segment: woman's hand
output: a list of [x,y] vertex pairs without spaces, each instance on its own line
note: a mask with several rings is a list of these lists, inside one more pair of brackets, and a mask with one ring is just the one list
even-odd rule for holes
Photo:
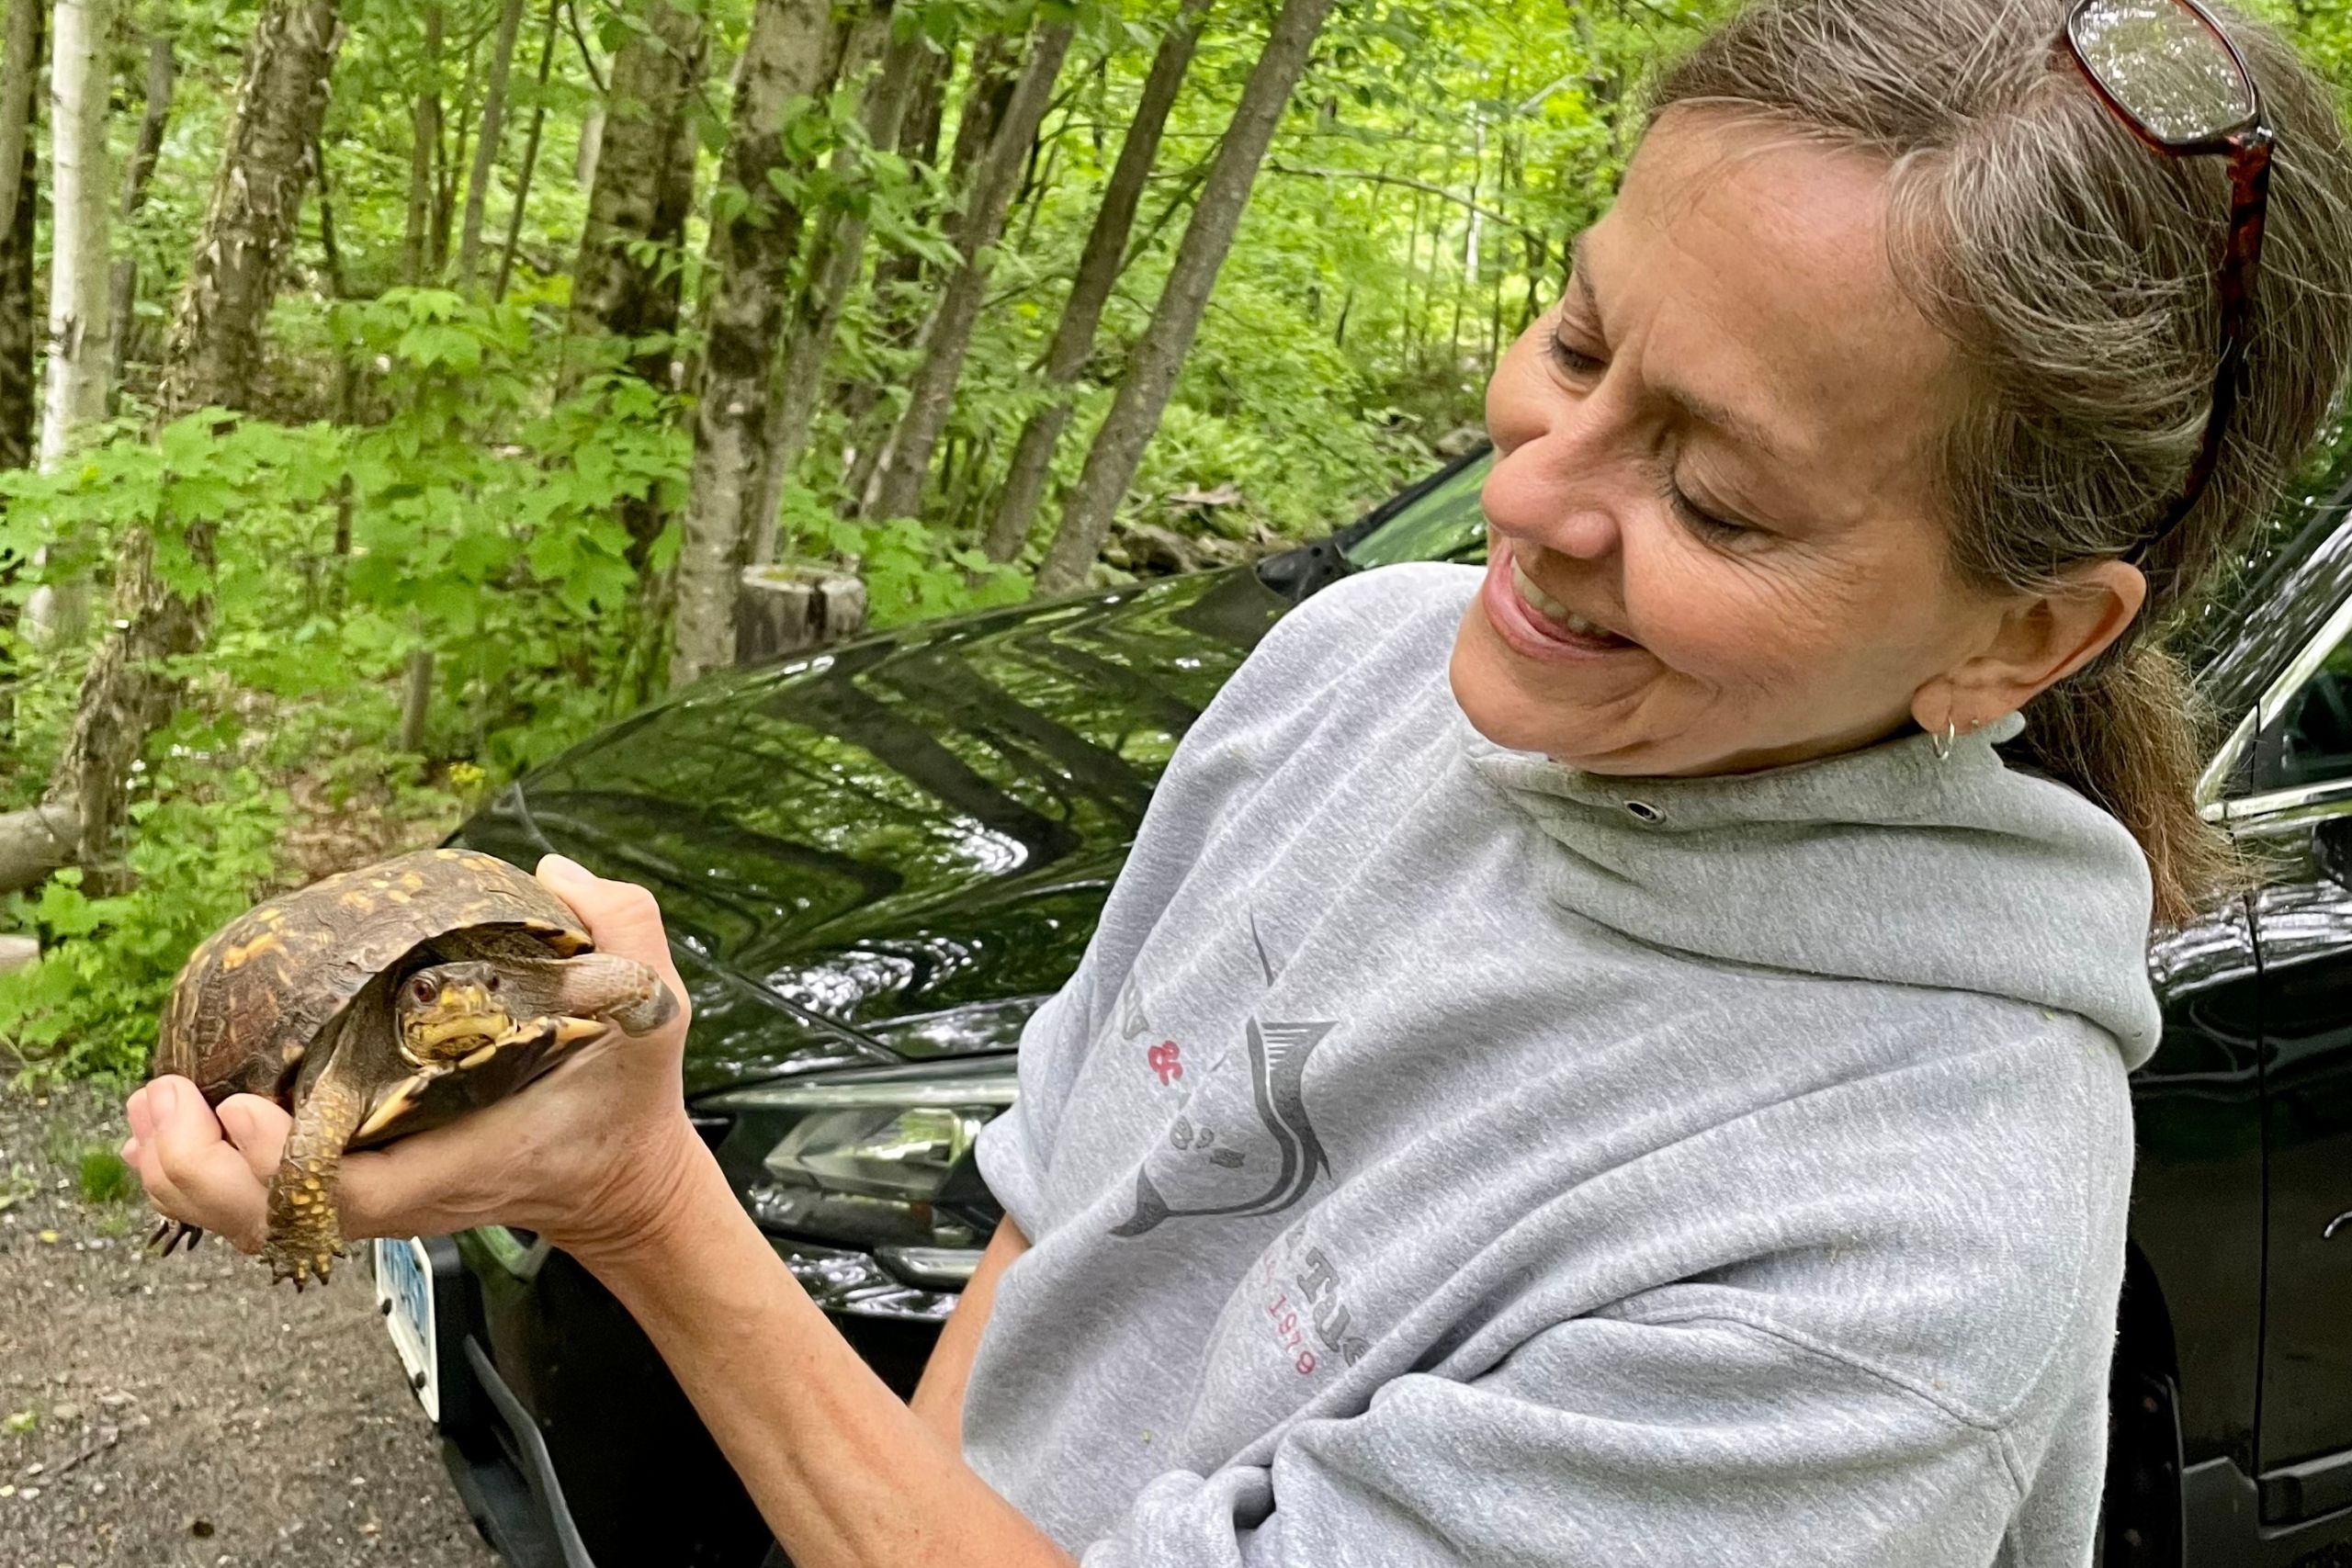
[[[689,1012],[652,896],[635,885],[600,879],[569,860],[550,854],[537,867],[540,881],[578,913],[599,949],[652,965],[682,1004],[675,1020],[652,1034],[632,1039],[610,1031],[521,1092],[453,1123],[344,1158],[335,1192],[345,1238],[446,1233],[493,1222],[527,1227],[584,1259],[625,1255],[651,1239],[673,1218],[690,1175],[710,1157],[684,1117],[680,1070]],[[128,1102],[132,1135],[123,1149],[157,1208],[171,1217],[220,1234],[243,1251],[258,1251],[264,1233],[267,1179],[277,1169],[291,1118],[273,1102],[252,1096],[232,1096],[214,1112],[188,1079],[166,1077],[141,1088]]]

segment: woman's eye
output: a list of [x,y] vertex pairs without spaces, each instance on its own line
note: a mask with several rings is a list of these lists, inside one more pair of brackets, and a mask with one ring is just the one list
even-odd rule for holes
[[1665,476],[1663,492],[1668,505],[1687,526],[1703,536],[1719,540],[1727,540],[1756,532],[1750,525],[1709,512],[1694,502],[1670,473]]
[[1584,353],[1555,334],[1550,341],[1550,353],[1555,362],[1567,374],[1580,378],[1599,375],[1606,367],[1602,360]]

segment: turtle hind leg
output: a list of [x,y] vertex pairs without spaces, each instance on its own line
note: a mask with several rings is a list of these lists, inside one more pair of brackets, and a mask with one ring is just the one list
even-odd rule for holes
[[366,1111],[368,1096],[357,1081],[351,1058],[339,1052],[314,1081],[300,1103],[279,1168],[268,1184],[267,1225],[262,1252],[271,1268],[273,1282],[292,1280],[299,1292],[310,1280],[327,1280],[343,1245],[333,1192],[341,1156]]

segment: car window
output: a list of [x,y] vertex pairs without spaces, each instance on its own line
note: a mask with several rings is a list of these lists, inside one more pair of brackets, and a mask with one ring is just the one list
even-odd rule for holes
[[1479,496],[1491,462],[1483,458],[1467,464],[1439,480],[1363,536],[1342,546],[1351,565],[1365,569],[1411,561],[1484,562],[1486,547],[1486,526]]
[[2277,720],[2266,726],[2267,740],[2256,789],[2264,792],[2352,780],[2352,637],[2346,637],[2327,654],[2323,663],[2284,705]]

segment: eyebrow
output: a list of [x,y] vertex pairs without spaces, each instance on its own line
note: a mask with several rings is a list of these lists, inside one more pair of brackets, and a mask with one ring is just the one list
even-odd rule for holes
[[[1690,420],[1707,425],[1777,461],[1787,463],[1786,446],[1762,423],[1711,399],[1677,386],[1653,386],[1653,392]],[[1601,315],[1597,291],[1590,276],[1586,231],[1578,233],[1571,243],[1571,282],[1596,320]]]

